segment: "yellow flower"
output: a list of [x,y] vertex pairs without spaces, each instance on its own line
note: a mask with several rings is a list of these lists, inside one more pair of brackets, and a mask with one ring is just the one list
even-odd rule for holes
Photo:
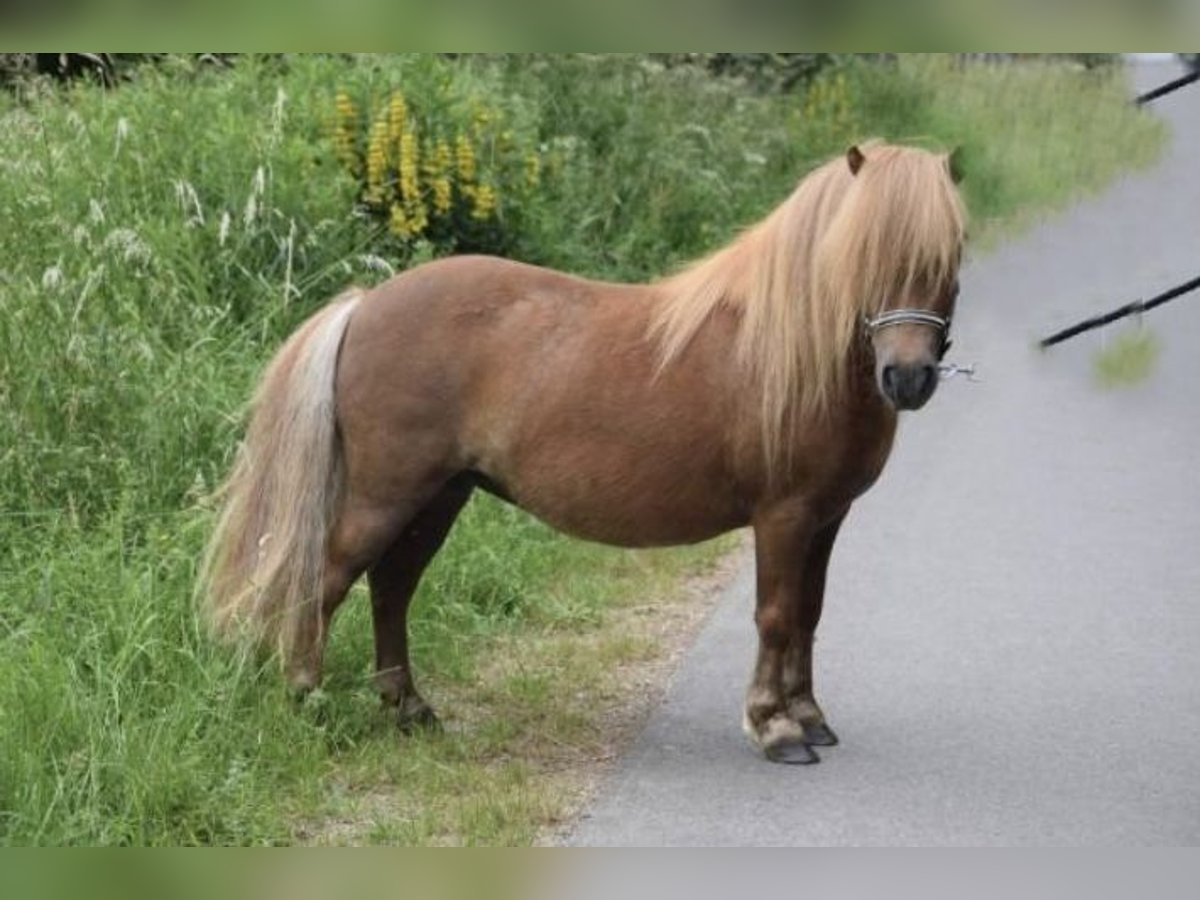
[[432,192],[432,204],[434,212],[441,217],[449,213],[453,206],[452,194],[451,169],[453,162],[453,156],[449,145],[445,139],[439,139],[435,142],[427,142],[424,147],[422,169],[427,185]]
[[474,182],[477,174],[477,166],[474,148],[468,139],[464,135],[459,135],[456,140],[455,151],[455,158],[458,175],[463,182],[469,183]]
[[419,159],[419,149],[416,138],[412,131],[406,131],[400,139],[399,145],[400,149],[399,162],[400,188],[402,196],[409,202],[419,198],[419,179],[418,175]]
[[428,225],[428,217],[424,205],[420,204],[414,210],[410,210],[408,220],[411,235],[421,235],[426,229]]
[[449,173],[453,160],[450,144],[443,138],[438,140],[435,150],[434,163],[437,167],[439,173],[444,174]]
[[403,208],[400,204],[393,204],[390,209],[389,224],[389,228],[393,235],[402,239],[410,237],[412,233],[408,219]]
[[420,161],[420,153],[418,141],[413,131],[409,130],[404,133],[400,140],[400,159],[399,164],[400,188],[411,233],[417,235],[422,234],[428,223],[428,217],[421,194],[419,177]]
[[448,177],[443,176],[435,178],[432,182],[433,194],[433,205],[436,212],[443,216],[450,212],[452,205],[452,186]]
[[471,214],[473,218],[479,221],[485,221],[493,216],[497,205],[498,198],[495,189],[490,185],[481,183],[473,193],[473,209]]
[[388,113],[388,137],[390,142],[398,142],[405,131],[407,116],[407,105],[403,94],[397,91],[392,94],[389,100]]
[[367,183],[364,198],[368,203],[378,205],[386,200],[386,181],[389,162],[388,153],[388,123],[386,117],[381,116],[372,124],[369,135],[367,154]]
[[533,189],[537,188],[540,182],[541,170],[541,160],[539,156],[536,152],[530,151],[525,158],[525,184],[529,189]]
[[472,121],[472,129],[476,137],[480,136],[487,126],[494,118],[493,113],[480,103],[476,103],[474,107]]
[[335,97],[334,142],[335,155],[342,164],[351,174],[358,176],[361,171],[361,163],[355,148],[358,114],[355,105],[347,92],[339,90]]
[[453,156],[449,145],[444,138],[440,138],[435,142],[425,142],[422,165],[423,171],[427,178],[431,182],[436,179],[450,174],[453,161]]

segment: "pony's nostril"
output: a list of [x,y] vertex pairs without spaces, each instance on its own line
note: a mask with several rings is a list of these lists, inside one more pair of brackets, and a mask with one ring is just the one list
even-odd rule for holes
[[894,395],[896,388],[896,382],[897,374],[896,367],[892,365],[888,365],[883,368],[881,375],[882,386],[888,394]]
[[931,365],[927,365],[921,368],[920,393],[923,394],[932,391],[936,383],[937,375],[937,368]]

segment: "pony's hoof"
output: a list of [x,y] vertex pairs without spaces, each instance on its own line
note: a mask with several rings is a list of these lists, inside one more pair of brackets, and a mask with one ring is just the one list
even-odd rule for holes
[[405,734],[410,734],[420,731],[441,731],[443,726],[431,707],[423,703],[414,703],[410,705],[402,704],[397,707],[396,720],[398,728]]
[[837,745],[839,742],[837,735],[824,723],[817,724],[806,724],[803,726],[806,743],[813,746],[820,746],[824,747]]
[[820,762],[820,757],[811,748],[800,723],[781,713],[775,715],[755,728],[749,713],[743,715],[743,730],[753,743],[760,748],[769,761],[788,765],[806,765]]
[[319,708],[325,706],[328,701],[328,696],[322,688],[310,685],[293,685],[288,686],[287,690],[290,701],[295,705],[302,708]]
[[788,741],[775,744],[765,748],[763,752],[768,760],[775,763],[791,765],[808,765],[817,763],[821,760],[818,755],[808,744],[798,741]]
[[320,686],[321,679],[314,673],[301,670],[288,672],[285,682],[285,689],[290,700],[297,704],[302,704],[315,694],[319,701],[324,696]]

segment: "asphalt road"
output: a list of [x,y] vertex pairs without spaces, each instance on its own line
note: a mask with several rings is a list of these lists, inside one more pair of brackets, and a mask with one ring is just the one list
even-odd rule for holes
[[[1173,143],[1155,170],[1136,174],[966,267],[952,357],[980,363],[984,382],[946,381],[928,408],[903,420],[895,452],[879,484],[855,506],[835,549],[817,651],[817,694],[842,741],[817,766],[787,767],[762,762],[739,731],[740,711],[755,649],[751,569],[746,565],[680,667],[665,701],[566,842],[578,845],[1149,845],[1200,844],[1200,294],[1149,313],[1144,323],[1162,342],[1154,377],[1134,388],[1100,390],[1092,373],[1095,354],[1127,326],[1117,325],[1039,354],[1033,340],[1074,321],[1200,274],[1200,86],[1191,86],[1157,102],[1153,109],[1173,126]],[[1171,65],[1140,66],[1135,81],[1146,88],[1179,73]]]

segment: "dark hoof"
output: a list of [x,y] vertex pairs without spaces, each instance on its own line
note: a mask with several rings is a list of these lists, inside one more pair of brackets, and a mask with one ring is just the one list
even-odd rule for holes
[[442,724],[430,706],[423,704],[397,708],[396,719],[399,729],[406,734],[411,734],[418,731],[442,731]]
[[791,765],[806,765],[818,763],[821,757],[806,743],[795,741],[779,743],[765,749],[764,752],[767,759],[772,762]]
[[806,743],[813,746],[834,746],[838,744],[839,740],[835,733],[824,723],[818,724],[806,724],[803,726],[805,739]]

